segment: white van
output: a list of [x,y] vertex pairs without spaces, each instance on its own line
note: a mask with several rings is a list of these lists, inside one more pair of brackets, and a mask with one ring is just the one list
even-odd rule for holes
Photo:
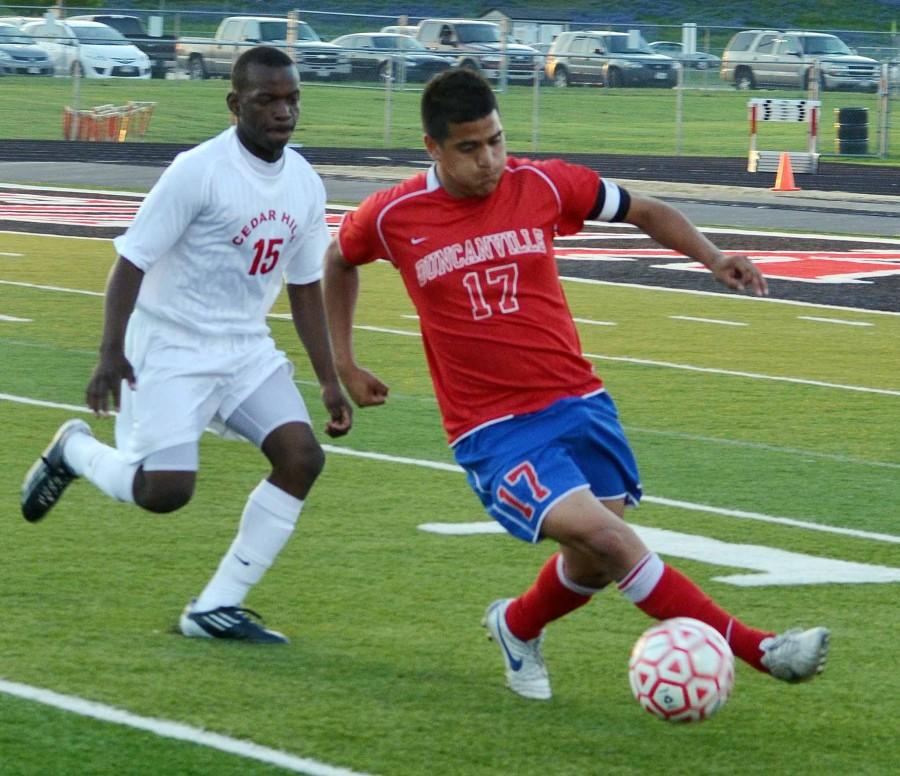
[[149,58],[121,34],[107,25],[91,21],[62,21],[45,19],[23,25],[22,31],[33,38],[36,44],[50,55],[57,75],[80,75],[87,78],[151,78],[151,66]]

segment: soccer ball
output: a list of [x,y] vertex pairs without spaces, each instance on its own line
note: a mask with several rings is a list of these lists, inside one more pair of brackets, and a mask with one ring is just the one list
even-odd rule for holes
[[710,626],[693,618],[675,618],[660,622],[643,633],[632,649],[629,664],[629,681],[633,694],[643,708],[663,720],[674,722],[688,722],[708,719],[724,705],[732,690],[734,682],[734,656],[726,640]]

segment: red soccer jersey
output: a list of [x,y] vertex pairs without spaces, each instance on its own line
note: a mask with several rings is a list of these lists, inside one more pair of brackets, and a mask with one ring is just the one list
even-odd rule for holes
[[543,161],[509,158],[497,189],[486,198],[453,198],[442,189],[433,170],[413,177],[392,188],[370,196],[344,219],[338,237],[342,253],[350,263],[361,264],[384,258],[397,267],[416,308],[434,388],[450,443],[480,425],[501,418],[540,410],[560,398],[587,394],[603,387],[590,362],[583,357],[579,339],[558,275],[552,241],[555,235],[575,234],[595,205],[601,180],[595,171],[556,160]]

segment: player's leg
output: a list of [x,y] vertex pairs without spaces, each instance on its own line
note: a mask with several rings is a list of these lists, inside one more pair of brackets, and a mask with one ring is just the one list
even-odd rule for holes
[[[541,523],[548,509],[568,494],[589,488],[588,484],[566,450],[556,444],[555,439],[565,419],[563,414],[551,408],[546,411],[490,425],[464,438],[454,446],[455,457],[466,471],[470,484],[490,515],[516,538],[531,543],[539,542]],[[589,602],[596,589],[573,580],[566,572],[558,552],[546,561],[533,586],[517,599],[499,599],[488,606],[482,621],[493,641],[499,645],[505,665],[507,685],[517,694],[534,699],[549,699],[551,695],[549,677],[541,652],[544,624]]]
[[615,580],[621,592],[645,613],[660,620],[676,617],[690,617],[709,624],[725,637],[735,654],[756,669],[790,681],[806,679],[821,671],[827,654],[827,630],[819,627],[805,632],[791,632],[777,636],[772,632],[752,628],[719,606],[688,577],[662,561],[657,554],[649,551],[634,531],[612,510],[582,493],[575,493],[553,508],[544,520],[542,534],[561,543],[565,567],[577,582],[587,585],[600,585],[605,581]]
[[[77,478],[96,469],[98,485],[103,492],[122,501],[133,501],[132,484],[137,466],[131,467],[110,448],[95,439],[88,424],[79,419],[72,419],[61,425],[41,455],[31,466],[25,476],[21,490],[21,509],[24,517],[31,522],[40,521],[54,507],[67,487]],[[67,450],[78,451],[77,455],[67,454]],[[101,455],[111,450],[111,455]]]
[[215,573],[198,598],[189,605],[181,619],[181,630],[185,635],[236,638],[264,643],[283,643],[288,641],[282,634],[266,629],[246,617],[248,610],[241,608],[245,597],[272,565],[292,534],[302,511],[304,500],[324,464],[324,455],[312,432],[306,407],[290,377],[290,368],[276,371],[229,415],[225,425],[260,447],[273,467],[270,474],[257,485],[245,504],[237,535],[222,559]]
[[[82,476],[108,496],[122,502],[133,503],[149,511],[159,513],[171,512],[185,505],[191,498],[196,477],[196,462],[191,471],[167,470],[170,459],[177,465],[186,457],[180,447],[151,453],[149,468],[146,460],[142,463],[135,463],[119,450],[96,439],[87,424],[80,420],[71,420],[61,426],[48,447],[26,475],[22,490],[22,512],[31,523],[42,519],[57,502],[68,484]],[[192,458],[196,461],[196,443],[184,446],[194,450]]]
[[220,371],[216,366],[204,371],[203,363],[212,357],[204,343],[167,330],[138,311],[130,319],[126,339],[126,354],[137,375],[136,388],[122,386],[120,407],[115,419],[116,445],[108,445],[95,438],[89,426],[81,420],[70,420],[61,427],[41,457],[32,467],[23,483],[22,509],[27,519],[34,521],[42,518],[57,502],[66,486],[76,478],[83,477],[105,494],[122,502],[135,503],[152,512],[170,512],[186,504],[192,495],[197,469],[197,442],[217,407],[215,394]]

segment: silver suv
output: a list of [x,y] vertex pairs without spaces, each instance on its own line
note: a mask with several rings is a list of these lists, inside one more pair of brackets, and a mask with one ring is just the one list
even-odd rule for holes
[[558,88],[576,84],[602,85],[607,87],[642,86],[674,87],[680,65],[670,57],[655,53],[641,36],[634,37],[628,33],[607,31],[560,32],[549,49],[545,69],[546,75]]
[[802,89],[808,89],[812,78],[818,73],[820,88],[824,90],[854,89],[874,92],[878,90],[880,64],[875,60],[857,55],[839,38],[831,34],[799,31],[747,30],[735,34],[725,48],[720,68],[720,77],[741,89],[751,89],[763,86]]
[[485,77],[492,80],[499,78],[501,70],[501,59],[505,55],[507,62],[507,79],[514,82],[531,81],[535,78],[535,70],[540,71],[543,65],[543,58],[539,51],[527,45],[509,42],[502,46],[500,26],[494,22],[460,19],[425,19],[419,23],[416,38],[431,52],[452,56],[453,65],[480,70]]

